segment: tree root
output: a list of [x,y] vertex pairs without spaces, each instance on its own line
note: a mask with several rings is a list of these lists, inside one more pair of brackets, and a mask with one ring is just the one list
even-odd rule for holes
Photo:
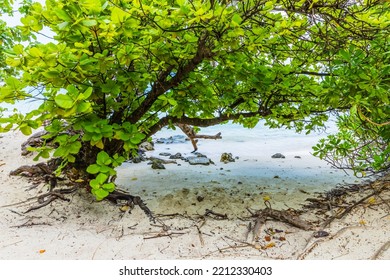
[[24,214],[39,209],[48,205],[55,200],[58,199],[69,202],[70,200],[63,195],[65,194],[69,194],[75,192],[77,189],[77,187],[73,188],[67,189],[61,189],[54,191],[50,191],[44,194],[35,197],[37,200],[39,204],[30,208],[24,212]]
[[133,196],[123,191],[119,190],[115,190],[106,197],[106,199],[118,205],[118,201],[123,200],[130,206],[130,212],[134,207],[135,205],[139,206],[154,224],[156,221],[156,219],[151,210],[150,210],[139,196]]
[[337,215],[334,215],[327,220],[323,223],[322,228],[323,228],[327,227],[330,223],[336,219],[341,219],[347,215],[349,213],[355,208],[360,205],[365,201],[374,196],[376,196],[378,195],[388,187],[384,186],[382,188],[378,189],[374,189],[374,191],[366,196],[365,196],[356,202],[349,206],[345,208],[345,210],[341,213]]
[[388,241],[384,244],[383,244],[371,258],[371,260],[374,260],[379,259],[377,258],[387,250],[390,248],[390,241]]
[[10,172],[11,177],[12,176],[16,176],[18,175],[28,177],[34,177],[47,175],[52,174],[53,170],[52,171],[48,164],[44,163],[39,163],[35,165],[24,165]]
[[254,238],[260,231],[261,226],[263,225],[268,218],[282,222],[293,226],[306,231],[314,228],[309,223],[299,218],[297,214],[292,213],[287,210],[275,210],[268,207],[264,209],[256,211],[257,212],[253,215],[256,219],[255,224],[252,230]]

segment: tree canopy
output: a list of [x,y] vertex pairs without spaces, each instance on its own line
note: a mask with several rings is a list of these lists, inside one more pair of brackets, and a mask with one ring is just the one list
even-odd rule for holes
[[71,165],[87,171],[92,192],[100,201],[115,189],[115,184],[110,181],[117,167],[136,150],[139,144],[164,127],[180,123],[203,127],[233,121],[248,127],[254,127],[260,119],[265,119],[270,127],[285,127],[308,132],[322,126],[332,113],[337,116],[340,132],[321,141],[314,149],[314,154],[341,168],[352,168],[356,174],[367,174],[389,170],[390,108],[389,104],[390,78],[390,3],[386,1],[313,0],[309,1],[285,0],[280,1],[252,0],[231,1],[225,0],[47,0],[45,5],[38,3],[25,3],[21,25],[12,30],[24,38],[50,30],[53,35],[52,42],[44,44],[34,41],[24,45],[13,33],[3,33],[3,55],[0,55],[1,73],[0,102],[11,102],[32,98],[42,99],[42,106],[25,115],[18,113],[0,119],[0,133],[17,128],[27,135],[47,121],[51,121],[46,129],[56,145],[36,148],[37,158],[54,156],[61,159],[57,169],[58,174]]

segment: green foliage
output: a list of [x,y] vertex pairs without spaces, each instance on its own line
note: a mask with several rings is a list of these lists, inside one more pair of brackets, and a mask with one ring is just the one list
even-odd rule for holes
[[115,184],[111,182],[107,182],[110,177],[115,175],[116,173],[114,168],[120,166],[124,161],[126,159],[116,154],[111,158],[106,152],[102,151],[97,155],[97,159],[95,164],[89,165],[86,171],[91,174],[97,174],[96,178],[90,181],[90,185],[92,189],[92,192],[98,200],[102,200],[111,192],[115,190]]
[[[253,128],[261,118],[265,119],[270,127],[286,127],[307,133],[321,126],[329,117],[329,111],[340,114],[340,133],[320,143],[314,153],[329,161],[331,156],[355,162],[347,166],[357,170],[385,170],[388,166],[388,159],[389,119],[389,47],[390,13],[388,1],[310,1],[271,1],[143,0],[82,0],[48,0],[45,4],[24,2],[20,27],[10,29],[1,24],[0,65],[1,72],[0,102],[12,102],[38,97],[43,100],[40,107],[24,116],[18,113],[0,118],[0,133],[17,128],[27,135],[47,120],[52,122],[46,129],[57,143],[52,155],[63,159],[63,166],[70,165],[87,171],[91,177],[90,185],[95,196],[100,200],[114,190],[111,180],[117,166],[137,150],[139,144],[164,126],[179,122],[200,127],[233,121]],[[53,42],[44,44],[35,42],[20,44],[22,39],[32,38],[48,29],[54,31]],[[44,147],[37,149],[38,156],[47,157],[51,149]],[[358,149],[360,143],[369,143],[376,141],[373,149]],[[350,157],[352,150],[361,152],[360,157]],[[371,152],[369,161],[361,165]],[[1,10],[10,11],[8,5]]]

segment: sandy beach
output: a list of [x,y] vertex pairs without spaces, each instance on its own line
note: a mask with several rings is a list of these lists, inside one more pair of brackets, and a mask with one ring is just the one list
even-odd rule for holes
[[[51,204],[35,211],[24,213],[32,205],[38,202],[32,198],[47,191],[47,186],[43,184],[35,186],[25,177],[9,176],[9,172],[22,165],[33,163],[32,156],[20,157],[20,145],[27,138],[16,131],[0,135],[0,182],[2,193],[0,200],[0,233],[0,260],[38,259],[75,260],[178,259],[320,259],[324,260],[339,259],[357,260],[362,259],[390,259],[390,239],[389,178],[381,183],[351,194],[348,201],[357,201],[381,186],[387,187],[378,195],[365,200],[340,219],[335,219],[324,228],[320,225],[335,213],[331,211],[307,210],[299,212],[300,217],[312,225],[308,231],[274,219],[266,219],[265,223],[254,229],[257,220],[250,214],[265,208],[265,201],[269,202],[273,210],[300,211],[309,198],[316,198],[322,192],[329,191],[338,185],[358,182],[355,178],[333,169],[310,155],[310,143],[303,138],[290,147],[273,145],[264,146],[264,142],[236,143],[234,147],[227,134],[222,140],[199,140],[200,151],[213,161],[211,165],[190,165],[182,160],[165,165],[165,169],[157,170],[151,168],[147,161],[136,164],[128,163],[119,168],[117,183],[120,188],[140,196],[157,217],[156,223],[152,223],[137,206],[130,213],[121,211],[121,206],[112,204],[106,201],[96,202],[90,193],[81,190],[69,195],[70,202],[58,199]],[[155,150],[147,153],[148,157],[152,156],[168,159],[162,152],[179,153],[186,157],[191,155],[191,144],[187,143],[155,144]],[[219,158],[223,152],[231,152],[236,162],[222,163]],[[284,159],[272,159],[272,155],[278,152],[284,153]],[[320,230],[328,233],[323,237],[315,237]]]

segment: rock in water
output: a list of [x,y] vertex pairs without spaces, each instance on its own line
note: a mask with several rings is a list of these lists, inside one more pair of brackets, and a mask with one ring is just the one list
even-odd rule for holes
[[162,156],[171,156],[171,153],[163,152],[158,155]]
[[275,153],[277,154],[272,155],[272,158],[285,158],[285,156],[284,155],[280,153]]
[[220,162],[226,163],[225,164],[229,162],[235,162],[235,160],[232,155],[231,153],[224,153],[221,155]]
[[153,143],[149,142],[144,142],[139,145],[139,149],[142,151],[153,151],[154,149]]
[[211,162],[209,158],[205,157],[200,157],[192,156],[194,157],[190,157],[186,158],[186,162],[187,160],[190,165],[209,165]]
[[165,169],[165,166],[160,162],[154,161],[152,164],[152,169]]
[[186,137],[183,135],[173,135],[175,136],[171,136],[168,138],[160,138],[156,140],[156,143],[161,144],[168,144],[185,143],[186,141]]
[[181,153],[176,153],[175,155],[171,155],[170,158],[171,159],[183,159],[183,157]]

